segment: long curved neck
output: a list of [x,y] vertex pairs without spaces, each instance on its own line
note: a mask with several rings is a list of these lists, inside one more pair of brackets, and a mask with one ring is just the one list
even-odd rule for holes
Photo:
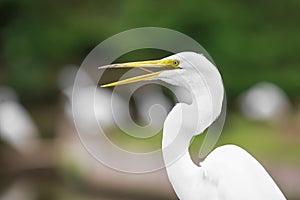
[[[186,186],[191,186],[196,185],[199,178],[195,177],[196,174],[201,175],[202,169],[195,165],[192,160],[189,153],[189,148],[190,142],[192,138],[198,130],[205,130],[206,126],[204,123],[200,125],[196,126],[190,125],[195,123],[194,119],[195,119],[200,108],[196,108],[194,104],[189,105],[180,103],[179,102],[172,110],[168,116],[164,124],[163,136],[162,145],[163,156],[166,167],[167,173],[170,181],[177,195],[181,199],[189,199],[186,195],[190,194],[187,190],[192,189]],[[205,109],[204,107],[201,109]]]
[[185,134],[185,126],[182,126],[185,110],[187,110],[188,105],[179,103],[174,107],[168,116],[164,124],[163,136],[162,145],[163,156],[166,167],[167,173],[170,181],[178,197],[182,200],[184,193],[187,191],[183,191],[183,188],[188,188],[185,186],[192,184],[191,181],[196,171],[200,168],[194,164],[190,157],[189,151],[188,150],[190,142],[194,134]]
[[195,175],[201,175],[202,169],[193,163],[190,157],[189,151],[188,151],[190,142],[193,136],[201,133],[217,118],[220,113],[223,99],[223,86],[219,72],[214,66],[210,66],[210,68],[206,69],[211,76],[210,79],[204,79],[201,73],[192,73],[191,76],[195,76],[184,82],[184,87],[191,92],[192,102],[190,105],[182,103],[178,103],[172,110],[165,121],[163,133],[162,148],[164,160],[169,179],[172,184],[175,191],[180,198],[187,194],[189,189],[186,185],[193,185],[193,181],[199,181]]

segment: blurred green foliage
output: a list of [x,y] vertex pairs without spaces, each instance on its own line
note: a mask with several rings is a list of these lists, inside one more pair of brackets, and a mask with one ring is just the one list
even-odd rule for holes
[[1,68],[0,83],[12,86],[26,99],[47,98],[55,96],[57,89],[56,83],[58,70],[64,65],[71,63],[80,64],[91,49],[108,37],[119,32],[132,28],[147,26],[154,26],[170,28],[180,31],[192,37],[204,46],[214,59],[222,73],[229,100],[256,82],[264,80],[274,82],[284,89],[292,97],[299,97],[300,83],[299,79],[300,71],[299,63],[300,41],[300,0],[279,1],[281,0],[264,1],[253,0],[207,1],[144,1],[136,0],[118,1],[114,0],[106,1],[73,1],[1,0],[0,5],[0,62]]

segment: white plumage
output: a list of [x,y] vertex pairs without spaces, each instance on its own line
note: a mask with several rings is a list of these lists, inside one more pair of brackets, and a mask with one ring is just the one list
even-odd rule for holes
[[137,67],[168,67],[166,70],[109,84],[104,85],[103,87],[113,86],[145,80],[160,80],[173,85],[182,87],[189,92],[190,97],[180,103],[176,104],[167,117],[164,123],[162,146],[163,156],[168,176],[171,183],[178,197],[183,200],[199,200],[203,199],[216,200],[264,200],[268,199],[277,200],[283,200],[285,197],[270,176],[258,161],[247,152],[238,146],[232,145],[227,145],[219,147],[210,153],[202,163],[198,166],[194,164],[190,156],[188,149],[193,136],[200,134],[212,124],[221,113],[224,96],[224,90],[222,80],[218,70],[211,62],[202,55],[192,52],[183,52],[168,57],[161,60],[126,63],[107,66],[104,68]]
[[10,145],[21,153],[26,153],[30,151],[37,145],[38,139],[38,132],[37,128],[32,119],[27,111],[18,101],[17,95],[12,89],[8,87],[2,86],[0,89],[0,137]]
[[[76,109],[82,109],[79,111],[75,111],[80,115],[76,115],[77,119],[80,123],[80,126],[85,129],[87,133],[99,133],[99,127],[104,130],[112,129],[118,127],[115,120],[116,118],[121,121],[127,117],[123,110],[118,110],[117,116],[113,113],[111,108],[112,96],[112,92],[106,89],[102,89],[96,86],[90,76],[82,68],[80,74],[80,79],[78,79],[80,87],[78,88],[76,92],[73,97],[73,86],[78,68],[72,65],[64,67],[60,73],[58,82],[59,86],[63,93],[66,98],[64,104],[64,109],[65,113],[70,121],[73,122],[74,121],[72,109],[72,101],[76,100]],[[123,108],[127,107],[125,103],[119,95],[115,94],[114,97],[115,104]],[[96,99],[92,102],[91,99]],[[94,102],[94,104],[89,103]]]
[[[190,52],[185,52],[170,56],[180,61],[181,72],[174,70],[168,71],[167,74],[162,73],[157,77],[173,84],[179,78],[173,79],[173,73],[177,77],[179,73],[183,80],[174,84],[183,86],[192,93],[192,97],[193,101],[190,105],[181,103],[177,104],[169,114],[164,125],[163,146],[164,158],[167,163],[181,153],[176,154],[176,149],[180,148],[185,150],[184,154],[171,164],[167,166],[167,170],[169,178],[176,192],[180,199],[197,200],[195,199],[227,200],[254,199],[258,200],[269,199],[277,200],[285,198],[275,183],[259,162],[255,160],[252,156],[240,147],[233,145],[227,145],[219,147],[210,153],[205,160],[201,163],[199,167],[192,162],[188,150],[189,144],[193,136],[202,133],[216,118],[220,114],[223,97],[223,84],[219,73],[215,66],[212,64],[202,55]],[[191,113],[198,114],[198,119],[191,122],[191,119],[185,120],[186,116],[191,115]],[[181,124],[176,126],[173,124]],[[168,147],[172,148],[169,151]]]
[[163,123],[167,115],[167,114],[171,109],[171,104],[169,100],[167,99],[163,93],[162,89],[158,86],[153,85],[149,85],[142,88],[141,91],[137,91],[134,95],[134,98],[136,102],[137,106],[138,115],[143,124],[144,124],[148,127],[150,132],[158,132],[162,129]]
[[247,117],[254,120],[280,120],[286,117],[291,110],[291,104],[287,96],[284,91],[274,84],[267,82],[261,82],[256,84],[250,88],[244,93],[240,96],[240,108],[243,114]]

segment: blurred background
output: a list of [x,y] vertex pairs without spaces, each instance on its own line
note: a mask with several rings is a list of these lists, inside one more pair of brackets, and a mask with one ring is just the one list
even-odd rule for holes
[[[102,41],[115,34],[133,28],[147,26],[165,27],[179,31],[195,39],[210,53],[222,75],[227,94],[228,110],[225,128],[217,145],[233,143],[243,147],[256,157],[273,177],[288,199],[300,199],[300,78],[299,56],[300,48],[300,4],[299,0],[282,1],[278,0],[266,1],[195,1],[112,1],[44,1],[30,0],[26,1],[0,0],[0,7],[0,188],[0,200],[29,199],[177,199],[169,183],[164,170],[140,175],[126,174],[109,169],[98,162],[89,155],[79,141],[73,124],[70,106],[70,94],[76,71],[87,54]],[[145,113],[151,104],[160,103],[167,111],[176,102],[168,90],[153,84],[144,89],[155,99],[143,98],[143,91],[139,89],[131,101],[132,113],[137,122],[147,121]],[[114,126],[113,122],[107,121],[106,128],[112,133],[111,138],[127,149],[136,149],[141,142],[126,136]],[[148,49],[129,53],[119,60],[126,61],[161,58],[167,56],[168,52]],[[142,145],[146,145],[148,149],[160,148],[161,134],[150,139],[142,141]],[[190,148],[191,154],[196,155],[203,139],[203,135],[195,138]],[[98,93],[102,97],[109,95],[110,89]],[[114,74],[108,74],[104,79],[110,80]],[[93,124],[86,123],[92,129]],[[108,110],[105,116],[111,115]],[[88,76],[85,81],[90,81]]]

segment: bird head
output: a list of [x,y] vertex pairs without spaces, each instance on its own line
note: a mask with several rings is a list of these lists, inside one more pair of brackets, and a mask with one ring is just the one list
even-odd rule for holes
[[[149,80],[160,80],[169,84],[181,87],[183,87],[185,91],[188,91],[191,97],[190,109],[190,113],[201,113],[201,116],[195,117],[195,120],[189,120],[202,126],[196,129],[195,133],[200,133],[212,123],[219,115],[221,111],[224,92],[221,75],[219,73],[218,69],[206,57],[201,54],[193,52],[181,52],[159,60],[142,61],[125,63],[115,64],[100,67],[100,69],[115,68],[140,68],[148,71],[148,74],[138,76],[103,85],[100,87],[109,87]],[[147,70],[153,68],[159,69],[159,71],[154,72]]]
[[[181,86],[183,82],[190,82],[191,77],[196,74],[203,74],[207,72],[207,63],[211,63],[201,54],[193,52],[181,52],[159,60],[141,61],[124,63],[120,63],[103,66],[98,68],[101,69],[126,68],[138,68],[147,71],[147,74],[134,77],[102,85],[100,87],[109,87],[138,82],[142,81],[155,80],[159,80],[163,81],[172,85]],[[155,69],[160,71],[151,72],[151,69]]]
[[[165,82],[169,83],[173,85],[178,85],[178,76],[186,72],[186,69],[189,69],[188,61],[186,57],[188,54],[193,52],[183,52],[185,53],[180,53],[172,55],[168,57],[158,60],[141,61],[124,63],[120,63],[103,66],[98,68],[101,69],[126,68],[138,68],[147,71],[147,74],[138,76],[115,82],[106,84],[100,87],[109,87],[138,82],[142,81],[153,80],[161,80]],[[160,71],[151,72],[151,69],[155,69]]]

